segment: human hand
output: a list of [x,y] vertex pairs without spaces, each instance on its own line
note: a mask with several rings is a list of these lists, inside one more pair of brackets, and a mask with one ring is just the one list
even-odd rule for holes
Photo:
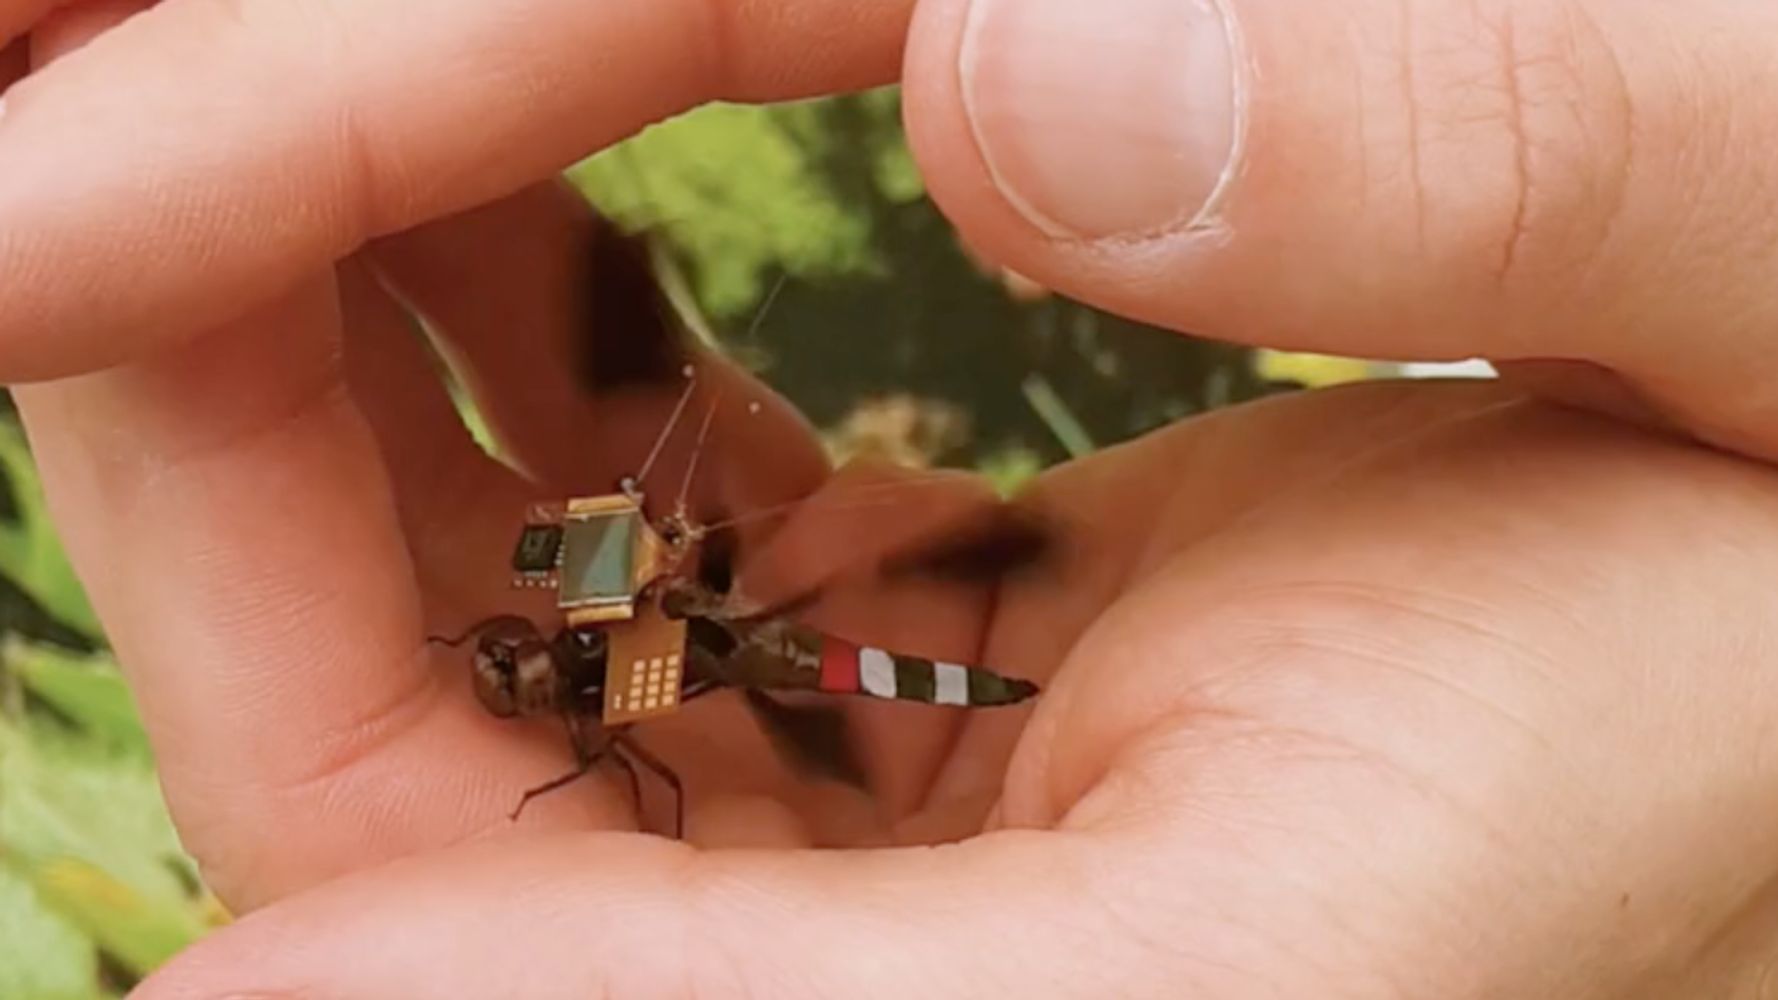
[[[492,721],[473,704],[460,660],[418,651],[423,620],[461,622],[478,600],[447,585],[495,581],[520,497],[504,498],[498,469],[432,482],[405,456],[469,451],[443,406],[426,419],[421,358],[357,378],[381,333],[362,284],[346,295],[347,388],[298,397],[332,401],[317,408],[247,403],[301,384],[270,344],[327,344],[327,326],[229,331],[165,368],[152,396],[121,372],[26,395],[76,553],[94,587],[142,699],[182,831],[224,898],[253,913],[194,948],[143,987],[141,997],[746,994],[786,996],[1202,996],[1757,997],[1769,911],[1757,894],[1778,838],[1762,823],[1776,787],[1758,666],[1769,655],[1761,582],[1778,534],[1767,512],[1778,491],[1762,468],[1522,401],[1495,385],[1369,386],[1276,399],[1192,422],[1050,474],[1029,500],[1065,526],[1064,564],[987,602],[907,592],[852,624],[905,633],[929,652],[1015,666],[1047,683],[1035,710],[953,716],[892,704],[859,713],[876,799],[791,782],[732,704],[699,702],[644,737],[687,778],[692,847],[621,832],[634,822],[622,784],[584,783],[536,802],[516,829],[504,819],[517,794],[565,766],[558,733]],[[136,424],[122,432],[99,406],[121,390]],[[463,243],[511,260],[522,241],[488,241],[470,228]],[[422,287],[424,239],[402,252],[409,289]],[[473,344],[474,324],[443,327]],[[808,844],[880,849],[817,853]]]
[[[1664,974],[1659,995],[1719,995],[1754,980],[1762,905],[1747,894],[1748,860],[1771,853],[1763,831],[1720,820],[1767,807],[1757,696],[1744,673],[1692,670],[1715,639],[1739,663],[1762,657],[1751,583],[1765,545],[1763,473],[1509,403],[1492,389],[1384,389],[1279,402],[1180,430],[1057,475],[1038,499],[1117,530],[1072,540],[1093,558],[1069,575],[1068,593],[1011,594],[991,621],[1033,671],[1073,648],[1005,774],[993,766],[1017,724],[981,719],[920,795],[942,806],[1002,786],[999,824],[1066,832],[999,832],[936,855],[683,854],[650,842],[583,837],[428,854],[267,908],[172,969],[157,989],[307,986],[329,996],[567,990],[700,985],[844,995],[933,991],[1244,995],[1349,986],[1353,994],[1630,996]],[[481,829],[516,777],[546,771],[547,745],[508,751],[454,710],[426,670],[397,671],[425,608],[414,585],[426,556],[401,544],[403,448],[376,447],[377,404],[337,389],[324,350],[331,325],[327,278],[190,352],[24,395],[77,550],[156,719],[157,748],[192,761],[191,779],[167,778],[187,830],[234,900],[270,901],[346,869],[456,841]],[[1266,273],[1284,286],[1237,306],[1210,278],[1250,275],[1283,253],[1262,180],[1230,189],[1223,233],[1092,244],[1038,238],[1009,210],[957,198],[972,168],[918,117],[945,111],[944,73],[922,97],[921,60],[956,38],[936,5],[917,34],[909,98],[934,189],[979,243],[1022,271],[1146,316],[1206,330],[1252,321],[1259,337],[1310,335],[1289,318],[1314,315],[1344,351],[1466,355],[1500,324],[1528,342],[1629,371],[1610,338],[1563,348],[1576,313],[1550,320],[1521,303],[1550,304],[1555,284],[1422,299],[1426,284],[1464,272],[1463,240],[1398,273],[1382,239],[1368,292],[1396,312],[1385,325],[1327,252],[1338,224],[1313,235],[1334,204],[1302,215],[1316,267]],[[1670,416],[1715,439],[1760,448],[1757,410],[1729,391],[1725,367],[1755,293],[1684,300],[1705,362],[1652,392]],[[130,294],[213,318],[234,307],[200,295],[191,255],[174,254]],[[1116,506],[1186,464],[1227,494],[1164,497],[1149,511]],[[767,796],[738,804],[770,813],[728,826],[790,844],[807,835]],[[1613,314],[1626,341],[1664,342],[1678,305]],[[1706,522],[1735,541],[1702,560],[1655,516]],[[553,826],[620,822],[596,796],[538,819]],[[1605,257],[1588,303],[1613,302],[1636,269]],[[1305,449],[1274,472],[1246,469],[1255,440]],[[225,261],[226,276],[262,277],[286,266],[270,252]],[[701,966],[660,951],[661,937],[712,942]],[[1703,607],[1716,626],[1704,637],[1657,617]],[[858,957],[887,951],[909,958],[900,979]],[[1201,672],[1179,646],[1218,653],[1233,665]],[[1529,538],[1560,553],[1543,560],[1504,548]],[[384,933],[398,921],[418,944],[404,957]],[[1359,838],[1396,834],[1386,866]],[[89,303],[96,325],[127,315],[111,301]],[[1444,570],[1461,577],[1451,595],[1422,585]],[[21,317],[61,294],[31,286]],[[1473,495],[1507,483],[1519,507]],[[1431,671],[1387,681],[1410,654]],[[266,833],[301,825],[311,835],[270,844]],[[1473,904],[1483,926],[1440,923]],[[1240,564],[1218,569],[1216,552],[1240,542]],[[1619,775],[1610,764],[1632,752],[1642,770]],[[318,685],[291,663],[332,667]],[[521,940],[486,932],[503,924],[532,930]],[[1750,263],[1719,262],[1730,285]],[[153,582],[102,569],[157,570]],[[282,536],[296,513],[312,531]],[[1630,816],[1636,837],[1606,835]]]

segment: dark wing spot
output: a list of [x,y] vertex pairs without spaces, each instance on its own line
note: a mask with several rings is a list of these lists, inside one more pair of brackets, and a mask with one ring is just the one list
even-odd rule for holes
[[719,623],[703,617],[691,617],[686,620],[691,643],[720,659],[729,656],[738,647],[738,642],[731,632]]
[[744,687],[743,692],[749,708],[781,758],[794,770],[807,777],[831,779],[859,789],[868,790],[867,778],[851,742],[848,721],[841,708],[830,705],[801,706],[785,704],[756,689]]
[[738,537],[734,528],[720,528],[705,535],[700,544],[698,573],[700,582],[705,588],[718,595],[727,594],[733,587],[735,563],[738,550]]
[[1032,514],[1009,506],[997,507],[893,555],[883,562],[880,573],[887,578],[921,577],[969,583],[996,581],[1007,575],[1037,566],[1052,549],[1054,533],[1050,526]]
[[592,229],[585,252],[584,281],[576,307],[578,336],[576,364],[581,383],[589,393],[604,394],[631,388],[679,384],[690,357],[673,310],[658,282],[650,259],[648,238],[623,232],[603,221]]

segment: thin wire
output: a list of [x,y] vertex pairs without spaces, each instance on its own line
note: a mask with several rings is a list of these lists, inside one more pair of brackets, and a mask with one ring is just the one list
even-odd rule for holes
[[696,471],[718,409],[720,398],[720,392],[712,397],[686,468],[677,500],[675,510],[683,511],[691,489]]
[[453,638],[440,635],[429,635],[426,639],[426,643],[430,645],[438,645],[455,648],[460,646],[479,631],[479,627],[474,627]]
[[746,332],[746,342],[751,346],[756,346],[758,333],[762,327],[764,320],[788,282],[789,276],[787,272],[781,272],[778,278],[770,290],[752,319]]
[[470,639],[476,637],[500,620],[504,616],[495,616],[481,621],[467,628],[454,638],[442,635],[429,635],[426,639],[427,644],[456,648],[461,646]]
[[637,484],[645,483],[647,476],[660,455],[666,442],[670,436],[689,401],[696,385],[696,381],[688,365],[687,374],[687,384],[673,410],[636,477]]

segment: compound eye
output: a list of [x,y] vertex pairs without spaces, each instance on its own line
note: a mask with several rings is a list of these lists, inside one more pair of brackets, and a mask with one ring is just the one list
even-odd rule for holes
[[479,641],[477,647],[478,657],[484,657],[491,663],[510,668],[513,662],[514,651],[517,644],[513,639],[497,635],[483,635]]
[[473,661],[472,687],[478,700],[486,710],[497,717],[506,718],[519,714],[520,707],[515,685],[515,675],[511,646],[485,643],[478,648]]

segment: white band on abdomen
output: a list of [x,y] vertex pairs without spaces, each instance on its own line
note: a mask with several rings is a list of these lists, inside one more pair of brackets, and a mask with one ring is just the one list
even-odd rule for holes
[[882,650],[866,647],[859,650],[860,685],[866,693],[880,698],[891,699],[896,698],[897,690],[895,663],[891,656]]
[[935,690],[934,703],[944,705],[965,706],[969,705],[968,678],[966,668],[960,665],[940,662],[934,662],[934,672]]

